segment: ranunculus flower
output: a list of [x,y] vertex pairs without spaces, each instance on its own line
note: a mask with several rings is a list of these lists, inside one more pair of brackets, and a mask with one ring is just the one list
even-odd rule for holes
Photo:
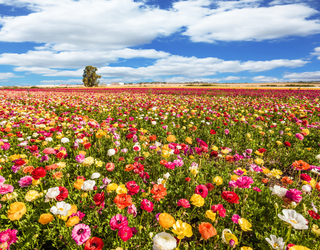
[[118,232],[119,237],[124,241],[126,241],[130,239],[133,235],[132,229],[130,227],[126,226],[122,226],[122,228],[121,226]]
[[301,197],[302,192],[296,189],[291,189],[286,192],[286,197],[294,201],[294,202],[298,202],[299,203],[302,199],[302,195]]
[[70,217],[66,223],[66,227],[72,227],[80,222],[80,218],[77,216],[72,216],[74,217]]
[[114,163],[109,162],[109,163],[106,164],[106,170],[111,172],[112,171],[113,171],[115,167]]
[[43,177],[45,177],[46,173],[46,170],[42,167],[37,167],[39,168],[35,168],[32,172],[31,174],[33,179],[38,180]]
[[85,244],[84,250],[102,250],[104,245],[104,243],[101,238],[95,237],[91,237],[93,238],[88,239]]
[[204,185],[198,185],[195,190],[195,193],[200,195],[204,198],[206,198],[206,197],[208,194],[208,190],[206,186]]
[[11,221],[16,220],[20,220],[22,217],[26,212],[27,211],[26,208],[25,204],[21,202],[15,202],[10,205],[10,209],[8,210],[8,214],[7,216]]
[[140,188],[135,181],[131,181],[127,183],[126,182],[126,186],[128,190],[128,194],[130,195],[134,195],[138,193]]
[[216,230],[212,225],[211,223],[204,222],[200,222],[202,223],[199,226],[199,231],[201,235],[204,239],[205,240],[207,240],[212,237],[216,235],[217,235],[217,231]]
[[127,211],[128,214],[132,214],[134,218],[135,217],[137,216],[137,209],[135,205],[133,204],[130,206],[128,206]]
[[177,206],[181,206],[185,208],[190,208],[190,204],[188,200],[184,199],[180,199],[177,203]]
[[30,176],[26,176],[24,177],[23,177],[18,181],[19,185],[21,188],[30,186],[32,183],[32,177]]
[[162,249],[168,250],[172,250],[176,248],[177,246],[177,242],[175,238],[171,235],[167,233],[163,232],[159,233],[153,238],[153,250],[164,250]]
[[153,209],[154,206],[152,202],[146,199],[143,199],[141,202],[141,209],[142,209],[150,213],[151,211],[152,213]]
[[62,201],[68,197],[68,189],[64,187],[60,186],[59,189],[59,193],[60,191],[59,195],[56,196],[56,200],[58,201]]
[[221,196],[222,196],[223,199],[230,203],[240,204],[239,203],[239,197],[235,192],[229,191],[223,191]]
[[114,216],[113,216],[110,221],[110,227],[112,230],[116,230],[123,226],[127,226],[128,224],[128,222],[127,217],[120,215],[122,214],[118,214]]
[[54,218],[52,214],[50,213],[44,213],[46,214],[41,214],[39,219],[39,223],[42,223],[40,224],[45,225],[49,223],[54,220]]
[[78,224],[73,228],[71,236],[75,241],[77,245],[81,245],[87,241],[90,238],[91,234],[91,230],[89,226],[85,224]]
[[1,184],[0,187],[0,194],[4,195],[8,193],[12,193],[14,189],[14,187],[12,185],[8,184]]
[[118,207],[118,208],[123,209],[133,204],[132,201],[132,200],[131,196],[124,193],[120,194],[118,194],[114,199],[114,204],[115,202]]
[[193,205],[198,207],[202,207],[204,204],[204,199],[201,195],[197,194],[193,194],[190,200],[192,204]]
[[166,213],[161,213],[159,216],[159,223],[163,228],[168,229],[174,225],[176,221],[175,220],[170,214]]
[[103,203],[105,198],[104,193],[103,191],[102,193],[98,193],[94,195],[93,199],[95,202],[96,206],[99,206]]

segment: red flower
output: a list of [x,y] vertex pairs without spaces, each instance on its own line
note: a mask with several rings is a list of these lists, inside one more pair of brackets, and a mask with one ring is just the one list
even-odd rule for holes
[[188,177],[184,179],[186,180],[184,181],[190,182],[192,180],[190,179],[192,178]]
[[138,193],[140,188],[135,181],[131,181],[127,183],[126,182],[126,186],[128,190],[128,194],[130,195],[134,195]]
[[39,168],[35,168],[32,172],[31,174],[33,178],[33,179],[38,180],[43,177],[45,177],[46,173],[46,170],[42,167],[37,167]]
[[218,156],[218,152],[216,151],[212,151],[210,154],[211,156],[216,157]]
[[213,184],[211,183],[206,183],[205,185],[209,191],[211,191],[215,188]]
[[320,215],[312,210],[308,210],[308,212],[312,218],[316,219],[316,220],[320,219]]
[[212,129],[210,130],[210,134],[214,135],[215,133],[216,135],[216,131]]
[[259,153],[263,153],[267,151],[267,150],[263,148],[259,148],[261,149],[258,149]]
[[311,180],[311,177],[307,174],[301,174],[300,177],[301,179],[308,182],[308,184]]
[[96,237],[92,237],[92,238],[87,240],[85,244],[84,250],[102,250],[102,249],[104,245],[104,244],[101,238]]
[[284,145],[287,147],[291,147],[291,143],[286,141],[285,143],[284,141]]
[[96,206],[100,206],[104,201],[105,197],[104,196],[104,192],[100,193],[95,194],[93,198],[95,202]]
[[33,146],[28,146],[28,149],[32,152],[36,152],[38,150],[38,146],[36,145],[31,145]]
[[124,157],[119,157],[118,161],[124,161],[125,160]]
[[222,194],[222,198],[228,202],[230,203],[234,203],[239,204],[239,198],[237,194],[231,191],[223,191]]
[[68,197],[68,190],[64,187],[60,186],[62,187],[59,187],[60,194],[56,197],[57,202],[58,201],[62,201]]
[[85,144],[84,147],[85,149],[89,149],[91,146],[91,144],[89,143]]
[[23,159],[19,159],[15,161],[14,160],[14,165],[19,166],[21,166],[25,164],[26,163]]

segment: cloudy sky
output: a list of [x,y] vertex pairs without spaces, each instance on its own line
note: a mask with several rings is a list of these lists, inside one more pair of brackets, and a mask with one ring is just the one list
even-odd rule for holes
[[309,81],[320,80],[320,0],[154,0],[0,0],[0,85],[78,84],[82,82],[83,69],[89,64],[98,68],[97,73],[102,76],[101,83],[120,82],[162,81],[173,82],[202,81],[215,82],[266,82],[289,81]]

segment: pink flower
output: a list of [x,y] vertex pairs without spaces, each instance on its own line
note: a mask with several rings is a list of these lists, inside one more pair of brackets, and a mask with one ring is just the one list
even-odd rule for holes
[[294,201],[294,202],[298,202],[299,203],[302,199],[302,197],[300,196],[302,193],[302,192],[296,189],[291,189],[286,192],[286,197]]
[[226,215],[226,211],[223,206],[222,204],[217,204],[219,205],[213,205],[211,208],[211,209],[214,213],[218,212],[221,217],[225,217]]
[[235,213],[232,217],[232,221],[237,224],[238,224],[238,220],[242,218],[238,215],[236,214]]
[[247,149],[244,151],[248,154],[251,154],[253,150],[251,149]]
[[10,148],[10,143],[4,143],[1,147],[2,150],[9,150]]
[[53,148],[47,148],[43,150],[43,153],[46,154],[56,154],[56,150]]
[[123,226],[127,226],[128,224],[128,222],[127,217],[120,215],[122,214],[118,214],[114,216],[113,216],[110,221],[110,223],[109,223],[112,230],[116,230]]
[[188,200],[184,199],[180,199],[177,203],[177,206],[181,206],[185,208],[190,208],[190,204]]
[[130,196],[137,194],[139,192],[140,186],[139,187],[135,181],[131,181],[127,183],[126,182],[126,186],[128,190],[128,195],[132,195]]
[[154,206],[152,202],[146,199],[143,199],[141,202],[141,209],[142,209],[150,213],[151,211],[152,213],[153,209]]
[[134,151],[140,151],[141,149],[139,145],[135,145],[133,148]]
[[242,188],[248,188],[252,187],[250,185],[255,182],[253,180],[251,177],[243,176],[239,178],[236,181],[236,183],[237,187]]
[[73,213],[73,214],[69,216],[71,217],[78,216],[80,220],[81,221],[85,216],[85,214],[83,212],[79,211],[76,212],[78,213]]
[[244,174],[244,171],[243,171],[239,169],[233,171],[235,174],[240,176]]
[[261,189],[257,187],[253,187],[253,191],[254,190],[257,192],[261,192]]
[[73,241],[74,239],[77,245],[81,245],[87,241],[90,238],[91,234],[91,230],[89,226],[85,224],[78,224],[73,228],[72,232],[71,237],[72,235]]
[[126,241],[130,239],[133,235],[132,229],[130,227],[126,226],[122,226],[119,230],[118,233],[119,237],[124,241]]
[[26,176],[24,177],[23,177],[18,181],[19,185],[21,188],[30,186],[32,183],[32,177],[30,176]]
[[137,209],[135,205],[133,204],[130,206],[128,206],[127,211],[128,214],[132,214],[134,218],[135,217],[137,216]]
[[0,194],[5,195],[3,194],[12,193],[14,189],[15,188],[11,185],[7,184],[1,184],[0,187]]
[[167,162],[165,165],[166,168],[171,169],[173,169],[177,166],[175,164],[171,162]]
[[8,248],[6,249],[10,249],[10,245],[17,242],[18,240],[17,236],[18,231],[14,229],[6,229],[8,230],[1,231],[0,234],[0,243],[7,243]]
[[195,190],[195,193],[201,195],[204,199],[208,194],[208,190],[206,186],[204,185],[198,185]]
[[85,160],[85,156],[86,155],[80,154],[76,156],[75,159],[78,163],[83,163]]
[[0,185],[2,185],[5,181],[6,179],[2,176],[0,176]]
[[237,182],[232,180],[228,183],[229,187],[235,188],[236,187],[237,187],[236,183]]
[[297,139],[302,140],[304,139],[304,136],[302,134],[298,133],[296,133],[295,136]]
[[229,134],[229,130],[228,129],[224,129],[226,130],[224,131],[227,136]]

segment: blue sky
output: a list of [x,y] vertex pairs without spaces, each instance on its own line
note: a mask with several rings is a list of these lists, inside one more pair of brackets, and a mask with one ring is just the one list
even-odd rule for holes
[[81,84],[84,66],[92,65],[98,68],[102,83],[154,81],[179,82],[201,81],[206,82],[271,82],[320,81],[320,0],[237,0],[229,1],[207,0],[53,0],[0,0],[0,86],[13,85]]

